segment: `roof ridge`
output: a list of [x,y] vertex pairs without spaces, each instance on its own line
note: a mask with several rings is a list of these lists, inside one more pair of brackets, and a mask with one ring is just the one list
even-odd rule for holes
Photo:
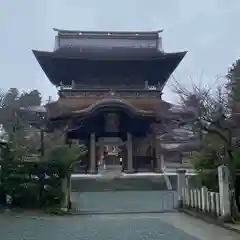
[[163,29],[158,30],[140,31],[116,31],[108,30],[110,31],[104,30],[89,31],[83,30],[67,30],[63,29],[53,28],[53,31],[60,32],[71,33],[75,33],[92,34],[124,34],[158,34],[164,31],[163,30]]

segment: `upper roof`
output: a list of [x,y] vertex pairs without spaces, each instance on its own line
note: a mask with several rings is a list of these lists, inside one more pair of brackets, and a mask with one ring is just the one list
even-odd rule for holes
[[58,87],[61,83],[64,85],[71,85],[73,79],[77,84],[91,81],[95,78],[104,85],[111,80],[111,85],[124,80],[127,85],[130,79],[132,84],[134,79],[134,85],[139,84],[143,84],[147,80],[150,86],[159,83],[164,84],[186,54],[186,52],[167,53],[163,51],[161,44],[161,37],[158,36],[163,30],[155,31],[138,31],[134,32],[128,31],[86,31],[54,29],[58,34],[55,40],[55,50],[51,52],[34,50],[33,52],[43,70],[52,83]]
[[159,82],[163,85],[184,57],[186,52],[164,54],[156,53],[152,53],[145,51],[133,52],[135,51],[102,52],[87,52],[83,53],[77,52],[68,53],[64,52],[53,52],[33,51],[35,56],[48,78],[54,85],[59,86],[63,83],[63,85],[71,85],[73,79],[77,84],[91,81],[95,81],[92,79],[98,79],[103,84],[109,82],[114,83],[119,83],[123,81],[129,82],[129,80],[144,84],[144,80],[148,80],[149,85],[155,85]]

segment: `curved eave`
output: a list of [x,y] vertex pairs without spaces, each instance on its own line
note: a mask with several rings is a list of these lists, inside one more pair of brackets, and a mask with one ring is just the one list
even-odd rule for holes
[[108,100],[104,99],[104,100],[97,101],[96,103],[91,105],[86,108],[79,110],[70,112],[70,113],[63,114],[60,116],[50,119],[51,121],[66,120],[74,118],[80,118],[78,119],[84,118],[91,117],[98,113],[100,111],[106,111],[106,112],[110,110],[122,110],[133,116],[143,117],[147,117],[155,119],[155,113],[151,111],[147,111],[136,108],[132,105],[122,100],[114,99]]
[[[73,79],[78,79],[82,72],[81,65],[87,62],[90,63],[91,60],[96,61],[102,62],[106,61],[110,61],[114,64],[120,64],[120,61],[129,62],[139,61],[139,63],[145,65],[145,61],[149,67],[149,62],[153,67],[155,69],[147,72],[152,76],[148,79],[157,79],[161,81],[163,86],[169,77],[183,59],[187,52],[168,53],[158,52],[153,53],[151,52],[138,52],[130,54],[126,52],[122,51],[117,54],[113,52],[111,53],[98,53],[94,52],[88,53],[74,53],[52,52],[40,51],[32,50],[35,56],[41,67],[53,85],[59,86],[61,81],[66,85],[71,84]],[[155,76],[158,74],[159,78]],[[141,68],[139,74],[141,74]]]
[[71,59],[88,60],[111,60],[115,61],[122,60],[132,60],[132,61],[136,60],[141,61],[153,60],[174,59],[178,59],[179,63],[183,59],[187,52],[188,51],[178,52],[168,53],[160,51],[156,51],[151,49],[127,49],[129,48],[115,50],[103,51],[96,51],[92,50],[83,52],[80,52],[79,49],[73,49],[62,49],[55,51],[50,52],[46,51],[32,50],[37,60],[42,59],[48,59],[46,58],[65,60]]

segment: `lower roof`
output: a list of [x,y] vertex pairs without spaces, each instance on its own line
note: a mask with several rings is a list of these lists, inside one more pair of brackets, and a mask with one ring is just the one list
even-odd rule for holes
[[155,118],[155,114],[154,111],[140,109],[129,103],[123,100],[119,99],[102,99],[82,109],[70,111],[66,111],[65,113],[62,113],[51,118],[52,121],[57,120],[66,120],[75,118],[79,119],[94,116],[100,112],[105,111],[103,112],[116,111],[122,111],[132,116],[139,116],[146,117]]

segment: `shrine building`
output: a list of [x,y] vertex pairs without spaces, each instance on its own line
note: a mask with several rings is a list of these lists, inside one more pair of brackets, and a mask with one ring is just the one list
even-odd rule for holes
[[158,114],[161,110],[160,106],[164,105],[169,107],[171,105],[162,100],[162,92],[165,85],[170,76],[185,56],[186,52],[166,53],[163,49],[162,44],[161,31],[129,32],[73,31],[54,29],[56,33],[55,40],[55,47],[53,51],[43,51],[33,50],[34,55],[50,82],[58,88],[58,100],[47,105],[47,117],[52,129],[61,129],[65,131],[68,145],[74,140],[88,147],[88,153],[82,162],[85,167],[85,172],[94,174],[98,172],[99,165],[106,148],[118,149],[122,163],[122,171],[128,173],[143,171],[161,172],[164,155],[159,153],[159,143],[156,132],[152,126],[156,121]]

